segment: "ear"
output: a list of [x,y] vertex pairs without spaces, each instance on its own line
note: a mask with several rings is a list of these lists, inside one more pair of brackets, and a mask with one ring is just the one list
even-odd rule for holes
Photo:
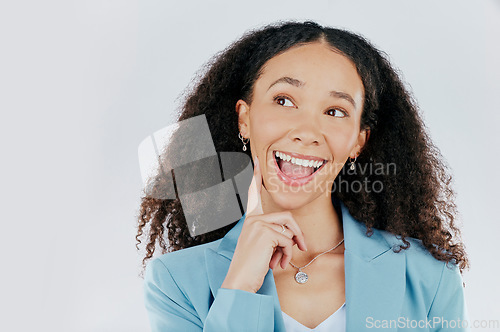
[[369,138],[370,134],[370,130],[371,129],[368,128],[361,130],[358,136],[357,143],[351,151],[350,156],[354,160],[360,153],[364,147]]
[[239,130],[241,134],[244,138],[249,138],[250,129],[250,125],[249,114],[250,106],[243,100],[241,99],[237,101],[236,106],[235,108],[238,115],[238,122]]

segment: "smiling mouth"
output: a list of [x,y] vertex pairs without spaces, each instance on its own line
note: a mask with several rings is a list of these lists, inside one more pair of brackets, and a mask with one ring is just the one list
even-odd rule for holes
[[304,159],[292,157],[291,155],[280,151],[273,151],[273,156],[278,167],[281,172],[287,177],[294,180],[297,179],[309,178],[316,174],[328,161],[320,158],[309,159],[305,158]]

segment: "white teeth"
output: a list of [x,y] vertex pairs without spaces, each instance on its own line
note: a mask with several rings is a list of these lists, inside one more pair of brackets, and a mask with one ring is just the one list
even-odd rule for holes
[[323,165],[323,161],[307,160],[305,160],[293,157],[278,151],[276,151],[275,156],[281,159],[292,163],[298,165],[305,167],[312,167],[317,168]]

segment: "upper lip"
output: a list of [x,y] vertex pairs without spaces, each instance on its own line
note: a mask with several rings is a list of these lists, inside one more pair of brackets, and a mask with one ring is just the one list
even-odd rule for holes
[[281,150],[275,150],[276,153],[276,151],[281,152],[290,156],[293,157],[301,159],[309,160],[322,161],[328,161],[327,159],[310,155],[304,155],[299,153],[289,152]]

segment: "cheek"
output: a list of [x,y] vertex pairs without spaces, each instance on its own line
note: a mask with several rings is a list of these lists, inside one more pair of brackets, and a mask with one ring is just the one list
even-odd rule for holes
[[281,137],[288,127],[288,125],[283,122],[283,119],[278,116],[277,112],[273,112],[269,110],[261,109],[253,109],[254,112],[250,114],[251,131],[254,138],[254,142],[258,143],[263,144],[274,141]]
[[340,127],[329,129],[329,133],[326,137],[327,143],[333,156],[337,161],[341,161],[349,156],[353,146],[356,144],[358,132],[352,128],[348,127]]

